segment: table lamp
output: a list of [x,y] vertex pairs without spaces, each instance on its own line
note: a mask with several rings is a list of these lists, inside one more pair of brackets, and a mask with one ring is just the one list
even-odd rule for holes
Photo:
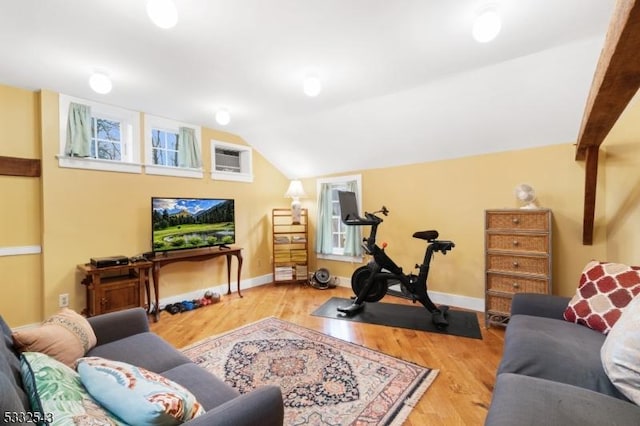
[[291,209],[292,220],[292,224],[300,224],[301,216],[301,205],[300,198],[306,197],[306,194],[303,188],[301,180],[291,180],[289,187],[285,194],[285,197],[292,198]]

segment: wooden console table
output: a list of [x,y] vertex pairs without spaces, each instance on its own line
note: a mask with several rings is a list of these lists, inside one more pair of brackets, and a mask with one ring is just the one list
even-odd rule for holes
[[87,301],[87,306],[84,312],[87,316],[92,316],[134,307],[144,307],[145,303],[143,288],[147,288],[147,300],[150,305],[149,292],[149,271],[153,263],[146,261],[141,261],[124,265],[104,267],[98,268],[91,264],[81,264],[76,267],[85,275],[81,282],[86,287]]
[[[243,248],[219,248],[206,248],[166,253],[157,253],[153,256],[151,256],[147,259],[153,264],[152,270],[153,282],[155,297],[155,308],[154,317],[157,322],[159,315],[159,291],[160,269],[164,266],[172,263],[190,261],[204,261],[226,255],[228,286],[228,290],[227,294],[231,294],[231,260],[232,256],[236,257],[238,262],[237,277],[237,287],[238,295],[242,297],[240,286],[242,264],[243,260],[241,252]],[[147,286],[147,296],[149,296],[149,289]]]

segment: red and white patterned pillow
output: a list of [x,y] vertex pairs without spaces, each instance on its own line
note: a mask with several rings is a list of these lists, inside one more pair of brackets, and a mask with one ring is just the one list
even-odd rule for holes
[[640,291],[640,266],[630,266],[618,263],[592,261],[587,264],[582,273],[577,291],[569,303],[564,313],[564,319],[568,321],[583,325],[606,334],[620,317],[624,309],[629,303]]

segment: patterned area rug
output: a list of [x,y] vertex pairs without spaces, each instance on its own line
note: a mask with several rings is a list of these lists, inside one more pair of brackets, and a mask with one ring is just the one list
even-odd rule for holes
[[275,384],[281,386],[285,407],[285,425],[400,425],[435,378],[439,371],[430,369],[275,318],[268,318],[194,344],[182,352],[194,362],[224,380],[243,394],[263,384]]

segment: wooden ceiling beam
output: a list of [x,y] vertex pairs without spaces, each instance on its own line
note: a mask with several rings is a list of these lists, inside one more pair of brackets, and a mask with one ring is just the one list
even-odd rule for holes
[[640,1],[632,0],[618,0],[609,28],[601,55],[598,62],[582,121],[577,145],[576,160],[585,160],[587,148],[591,146],[600,146],[628,104],[640,87]]
[[632,0],[618,0],[609,27],[603,48],[597,66],[585,109],[577,142],[576,160],[586,160],[583,229],[583,244],[592,245],[594,228],[598,161],[598,154],[600,146],[640,87],[640,1]]

